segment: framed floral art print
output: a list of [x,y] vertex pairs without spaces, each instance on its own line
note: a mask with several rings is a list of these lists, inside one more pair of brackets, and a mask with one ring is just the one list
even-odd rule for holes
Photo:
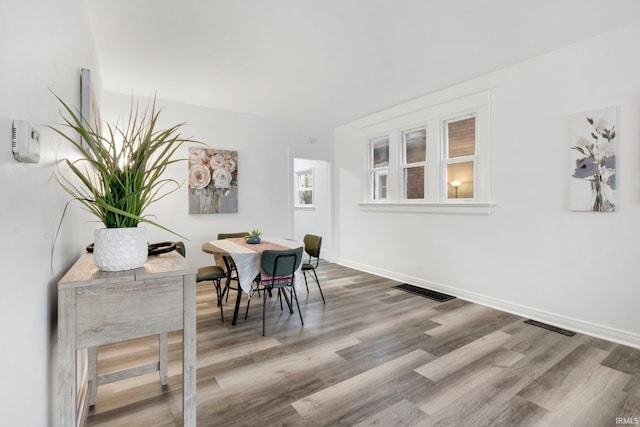
[[238,152],[230,150],[190,147],[189,152],[189,214],[205,214],[238,213]]
[[571,119],[571,161],[570,210],[577,211],[612,212],[616,210],[616,148],[618,139],[616,126],[617,122],[617,107],[610,107],[573,115]]

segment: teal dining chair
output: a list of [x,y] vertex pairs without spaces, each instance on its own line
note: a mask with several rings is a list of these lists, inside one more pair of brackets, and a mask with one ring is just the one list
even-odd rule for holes
[[[295,272],[299,268],[302,261],[303,247],[287,250],[265,250],[261,256],[261,268],[260,279],[256,288],[266,291],[263,294],[263,317],[262,336],[266,335],[266,309],[267,296],[274,289],[278,289],[278,297],[280,301],[281,310],[283,309],[282,298],[286,299],[291,313],[293,313],[293,309],[291,305],[294,299],[296,304],[302,327],[304,324],[295,287]],[[249,309],[250,299],[248,300],[245,318],[247,317]],[[290,300],[286,296],[285,292],[288,287]]]

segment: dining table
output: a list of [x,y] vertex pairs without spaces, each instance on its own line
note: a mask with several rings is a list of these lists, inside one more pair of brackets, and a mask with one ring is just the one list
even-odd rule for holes
[[[238,238],[230,238],[210,241],[202,244],[202,251],[213,255],[215,260],[216,264],[221,266],[225,264],[223,258],[229,256],[235,265],[237,271],[238,285],[232,325],[236,325],[237,321],[242,293],[246,293],[250,299],[251,298],[254,281],[261,271],[261,255],[266,250],[285,250],[296,249],[304,246],[303,242],[292,239],[279,237],[265,237],[261,238],[259,243],[249,243],[242,237]],[[301,270],[302,261],[295,273],[297,278]],[[231,279],[229,270],[228,272],[227,281]]]

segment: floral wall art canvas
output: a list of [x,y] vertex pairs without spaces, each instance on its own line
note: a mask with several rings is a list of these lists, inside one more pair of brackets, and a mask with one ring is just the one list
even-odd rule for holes
[[617,140],[616,133],[617,111],[615,107],[610,107],[573,115],[571,119],[571,164],[570,209],[576,211],[613,212],[616,208],[616,150]]
[[189,214],[203,214],[238,213],[238,151],[192,147],[189,150]]

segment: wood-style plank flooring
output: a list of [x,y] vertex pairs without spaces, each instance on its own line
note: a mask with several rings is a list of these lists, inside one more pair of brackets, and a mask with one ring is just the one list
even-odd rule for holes
[[[569,337],[523,323],[523,318],[458,299],[442,303],[392,288],[397,282],[322,261],[318,272],[326,299],[325,306],[314,282],[310,282],[308,295],[303,284],[300,299],[305,326],[301,328],[298,313],[282,312],[274,297],[268,301],[267,336],[262,337],[262,301],[255,297],[246,322],[241,316],[236,327],[230,325],[233,306],[232,297],[225,305],[225,323],[221,323],[212,285],[205,283],[198,284],[197,306],[197,426],[563,426],[600,427],[632,424],[640,415],[640,350],[579,334]],[[88,426],[181,426],[181,333],[171,333],[170,342],[169,386],[162,388],[157,373],[100,386],[95,406],[90,412]],[[153,337],[100,347],[98,369],[101,374],[157,360],[157,338]]]

